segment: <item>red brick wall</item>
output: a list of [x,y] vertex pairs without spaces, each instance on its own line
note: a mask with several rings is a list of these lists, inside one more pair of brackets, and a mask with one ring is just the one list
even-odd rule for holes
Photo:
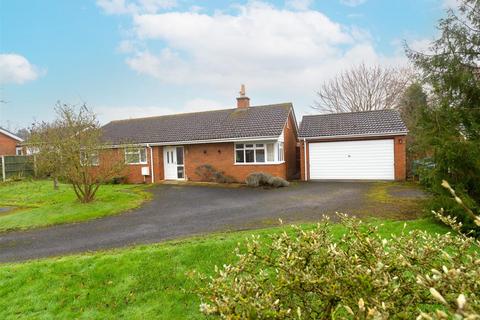
[[[398,136],[390,137],[385,137],[364,138],[348,139],[333,139],[317,141],[313,140],[309,142],[315,142],[344,141],[365,140],[386,139],[394,139],[394,161],[395,181],[404,181],[406,178],[406,136]],[[305,174],[309,172],[309,156],[308,149],[309,151],[308,140],[306,145],[307,153],[307,168],[305,168],[304,147],[303,139],[301,142],[300,151],[301,155],[300,160],[301,180],[307,180]]]
[[[151,157],[150,152],[154,153],[153,154],[153,164],[154,182],[158,182],[164,180],[163,152],[163,148],[160,146],[155,146],[151,148],[147,148],[147,164],[132,164],[134,165],[127,164],[125,170],[125,174],[127,177],[129,183],[144,183],[144,178],[141,173],[141,167],[149,167],[151,171]],[[145,183],[152,183],[152,177],[150,171],[150,175],[145,177]],[[123,154],[123,148],[122,151]]]
[[291,113],[288,118],[287,124],[285,125],[284,132],[284,153],[285,151],[284,157],[286,165],[287,175],[287,179],[292,179],[296,176],[299,171],[299,168],[297,162],[297,151],[296,147],[297,143],[297,134],[294,119]]
[[395,136],[394,139],[394,151],[395,173],[395,180],[400,181],[404,181],[406,178],[406,140],[407,142],[406,136]]
[[185,171],[188,179],[194,181],[200,181],[201,179],[195,172],[196,168],[201,165],[208,164],[212,165],[217,170],[222,171],[227,175],[231,176],[239,182],[244,182],[247,175],[253,172],[265,172],[287,179],[286,164],[284,163],[280,164],[260,165],[238,165],[234,164],[234,143],[230,142],[231,143],[221,143],[203,144],[185,145]]
[[[244,182],[247,175],[253,172],[265,172],[287,179],[286,163],[266,165],[234,165],[234,143],[214,143],[212,144],[204,144],[184,145],[185,159],[185,173],[188,180],[196,181],[200,181],[200,177],[194,173],[197,167],[204,164],[210,164],[220,171],[224,171],[226,175],[231,176],[239,182]],[[146,166],[150,167],[150,151],[147,147],[147,164],[126,165],[123,174],[127,179],[127,183],[144,183],[144,178],[141,174],[141,168]],[[153,155],[155,182],[158,182],[164,179],[163,147],[152,147],[153,151]],[[102,154],[100,163],[105,163],[111,159],[118,157],[124,158],[124,149],[110,149]],[[151,183],[151,176],[146,176],[145,183]]]
[[[158,182],[164,180],[164,176],[163,155],[163,147],[159,146],[155,146],[157,147],[152,147],[153,154],[154,174],[154,178],[155,182]],[[150,158],[148,158],[149,164],[150,162]],[[150,155],[147,156],[150,157]]]
[[[128,183],[144,183],[142,182],[151,183],[152,181],[152,177],[151,175],[144,177],[141,173],[141,167],[147,167],[151,168],[150,162],[151,158],[150,153],[150,148],[146,148],[147,150],[147,164],[126,164],[122,175],[126,177]],[[152,147],[154,168],[154,182],[160,181],[164,179],[163,162],[163,151],[162,147]],[[108,149],[101,153],[100,166],[111,161],[124,161],[125,157],[124,150],[125,149],[122,148],[118,149]]]
[[16,147],[19,142],[16,140],[4,134],[0,133],[0,155],[16,155]]

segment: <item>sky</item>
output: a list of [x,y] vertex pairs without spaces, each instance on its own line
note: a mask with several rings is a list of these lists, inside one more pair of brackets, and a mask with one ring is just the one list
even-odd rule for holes
[[364,63],[368,65],[403,66],[408,64],[402,45],[405,41],[414,49],[425,50],[437,34],[436,25],[447,9],[455,4],[455,0],[353,0],[215,1],[162,0],[0,0],[0,126],[13,130],[29,126],[35,121],[48,121],[54,118],[53,108],[57,102],[79,105],[84,103],[96,112],[101,123],[120,119],[235,107],[240,84],[244,84],[252,105],[292,102],[298,118],[305,114],[314,114],[315,91],[324,82],[353,65]]

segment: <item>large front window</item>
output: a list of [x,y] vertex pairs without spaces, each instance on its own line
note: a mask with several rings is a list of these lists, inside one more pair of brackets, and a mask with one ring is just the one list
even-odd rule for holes
[[147,162],[146,148],[128,148],[126,149],[125,150],[125,160],[127,164],[146,164]]
[[[270,142],[266,143],[235,143],[235,163],[240,164],[253,164],[274,163],[278,162],[283,161],[283,153],[281,158],[279,157],[278,148],[279,143]],[[283,142],[282,144],[282,151],[283,149]]]

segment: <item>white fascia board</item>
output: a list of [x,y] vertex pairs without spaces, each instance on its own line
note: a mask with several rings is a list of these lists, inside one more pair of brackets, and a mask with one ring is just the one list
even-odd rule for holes
[[300,137],[301,140],[323,140],[341,138],[362,138],[375,137],[396,136],[404,135],[408,134],[408,131],[400,131],[402,132],[397,132],[391,133],[393,132],[384,133],[364,134],[343,135],[324,136],[314,137]]
[[168,146],[181,145],[200,144],[217,143],[234,142],[257,141],[273,140],[277,142],[280,136],[259,136],[257,137],[230,138],[224,139],[197,140],[185,141],[162,142],[154,143],[137,143],[118,145],[109,145],[104,148],[117,148],[124,147],[129,145],[136,146]]
[[25,141],[21,138],[7,131],[0,128],[0,133],[1,133],[14,139],[20,142],[21,142]]

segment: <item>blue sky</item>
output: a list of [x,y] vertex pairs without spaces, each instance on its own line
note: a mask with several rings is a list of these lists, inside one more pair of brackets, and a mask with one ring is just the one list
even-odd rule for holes
[[436,34],[435,24],[444,14],[450,0],[362,0],[218,1],[156,0],[88,0],[80,1],[0,0],[0,100],[0,124],[13,130],[30,124],[34,120],[49,120],[53,118],[53,106],[58,101],[75,104],[86,103],[97,112],[102,123],[114,119],[233,107],[240,84],[245,83],[253,105],[292,101],[298,116],[313,112],[310,107],[315,99],[315,89],[323,82],[349,66],[360,62],[399,66],[407,63],[400,45],[403,40],[422,50]]

